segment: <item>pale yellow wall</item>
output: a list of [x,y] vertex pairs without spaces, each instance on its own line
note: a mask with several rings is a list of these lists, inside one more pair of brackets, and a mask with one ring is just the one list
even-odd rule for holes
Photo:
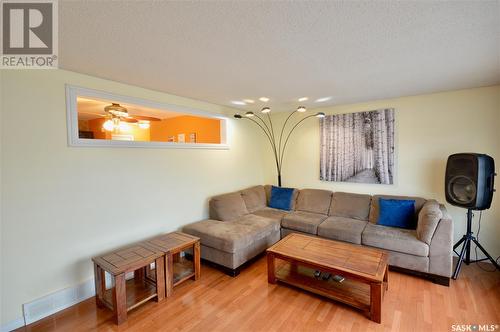
[[2,319],[4,307],[3,306],[3,272],[2,274],[4,264],[3,259],[4,246],[2,240],[4,236],[3,215],[4,215],[3,210],[3,164],[2,160],[3,154],[3,145],[1,142],[3,142],[3,106],[4,102],[3,91],[3,70],[0,70],[0,326],[6,321]]
[[65,84],[69,84],[157,101],[181,105],[212,112],[234,112],[228,108],[152,91],[62,70],[11,70],[2,72],[2,88],[1,193],[2,213],[1,264],[1,325],[23,316],[21,310],[22,304],[67,287],[74,286],[93,277],[90,257],[110,249],[157,234],[175,230],[181,226],[207,217],[207,200],[209,196],[227,192],[263,182],[263,169],[260,145],[261,138],[254,128],[232,120],[228,120],[230,150],[67,147]]
[[[489,154],[496,160],[496,171],[500,174],[500,86],[489,87],[369,102],[365,103],[310,110],[310,114],[321,110],[327,114],[347,113],[391,107],[395,107],[396,125],[396,174],[395,185],[375,185],[319,181],[319,121],[315,118],[307,120],[294,133],[288,145],[283,168],[283,186],[321,188],[330,190],[373,194],[380,193],[414,195],[437,199],[444,204],[444,175],[447,156],[457,152],[477,152]],[[483,212],[482,226],[480,236],[481,242],[496,259],[500,254],[500,178],[496,177],[496,186],[499,191],[494,196],[492,208]],[[446,204],[455,222],[455,239],[459,239],[465,231],[465,210]],[[267,182],[276,183],[276,173],[270,151],[264,150],[267,161]],[[281,121],[286,114],[276,114],[275,119]]]

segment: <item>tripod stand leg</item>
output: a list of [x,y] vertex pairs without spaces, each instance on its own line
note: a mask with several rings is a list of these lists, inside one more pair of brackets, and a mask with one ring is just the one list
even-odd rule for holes
[[456,249],[464,240],[465,242],[466,236],[463,236],[453,247],[453,249]]
[[470,243],[470,239],[468,238],[466,238],[460,253],[460,255],[458,259],[457,264],[454,271],[452,278],[455,280],[456,280],[460,271],[462,263],[464,259],[464,258],[468,243]]
[[492,263],[496,268],[498,270],[500,270],[500,268],[498,264],[496,262],[489,254],[479,243],[476,238],[473,238],[472,240],[483,253]]
[[468,238],[465,243],[467,247],[466,252],[464,263],[465,261],[466,265],[469,265],[471,261],[470,258],[471,241],[471,240],[472,239]]

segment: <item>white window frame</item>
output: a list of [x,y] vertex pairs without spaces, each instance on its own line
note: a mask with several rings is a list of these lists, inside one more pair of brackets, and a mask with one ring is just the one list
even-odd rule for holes
[[[154,101],[135,97],[120,95],[103,91],[66,84],[67,131],[68,133],[68,145],[78,147],[122,147],[145,148],[163,148],[186,149],[229,149],[227,129],[227,125],[228,117],[222,114],[213,113],[183,106]],[[186,143],[166,142],[144,141],[124,141],[100,139],[88,139],[79,137],[77,102],[77,97],[93,98],[109,100],[117,103],[132,104],[139,106],[181,113],[188,115],[199,116],[216,119],[220,119],[220,132],[221,144],[199,143]]]

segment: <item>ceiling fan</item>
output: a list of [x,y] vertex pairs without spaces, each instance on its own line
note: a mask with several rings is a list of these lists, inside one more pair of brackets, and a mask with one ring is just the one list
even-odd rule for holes
[[[122,129],[122,131],[125,127],[122,122],[132,123],[136,123],[142,129],[149,129],[151,121],[161,121],[161,118],[149,117],[151,116],[133,115],[129,114],[127,108],[117,103],[111,103],[113,104],[104,107],[105,115],[101,114],[95,114],[96,115],[107,118],[107,119],[103,124],[102,128],[108,131],[112,131]],[[86,113],[89,114],[93,114],[95,113]]]
[[118,118],[123,121],[127,122],[134,123],[141,121],[161,121],[161,119],[153,117],[137,115],[130,115],[128,112],[127,108],[124,107],[117,103],[112,103],[112,104],[105,107],[104,106],[104,111],[109,114],[113,118],[117,117]]

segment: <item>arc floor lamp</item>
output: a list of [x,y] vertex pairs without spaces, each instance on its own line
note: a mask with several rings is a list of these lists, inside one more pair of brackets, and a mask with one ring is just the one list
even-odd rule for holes
[[[321,118],[325,117],[325,113],[320,112],[306,116],[297,121],[294,125],[290,125],[288,132],[284,133],[288,122],[293,115],[297,113],[305,113],[307,109],[303,106],[299,106],[296,110],[289,114],[282,126],[279,136],[275,132],[270,114],[271,110],[268,106],[261,109],[262,117],[250,111],[246,112],[243,116],[239,114],[235,114],[234,117],[238,119],[247,119],[259,126],[266,136],[271,146],[275,160],[278,179],[278,186],[281,186],[281,175],[283,159],[286,147],[289,139],[294,130],[304,121],[312,117],[316,117]],[[267,121],[263,118],[265,114]]]

